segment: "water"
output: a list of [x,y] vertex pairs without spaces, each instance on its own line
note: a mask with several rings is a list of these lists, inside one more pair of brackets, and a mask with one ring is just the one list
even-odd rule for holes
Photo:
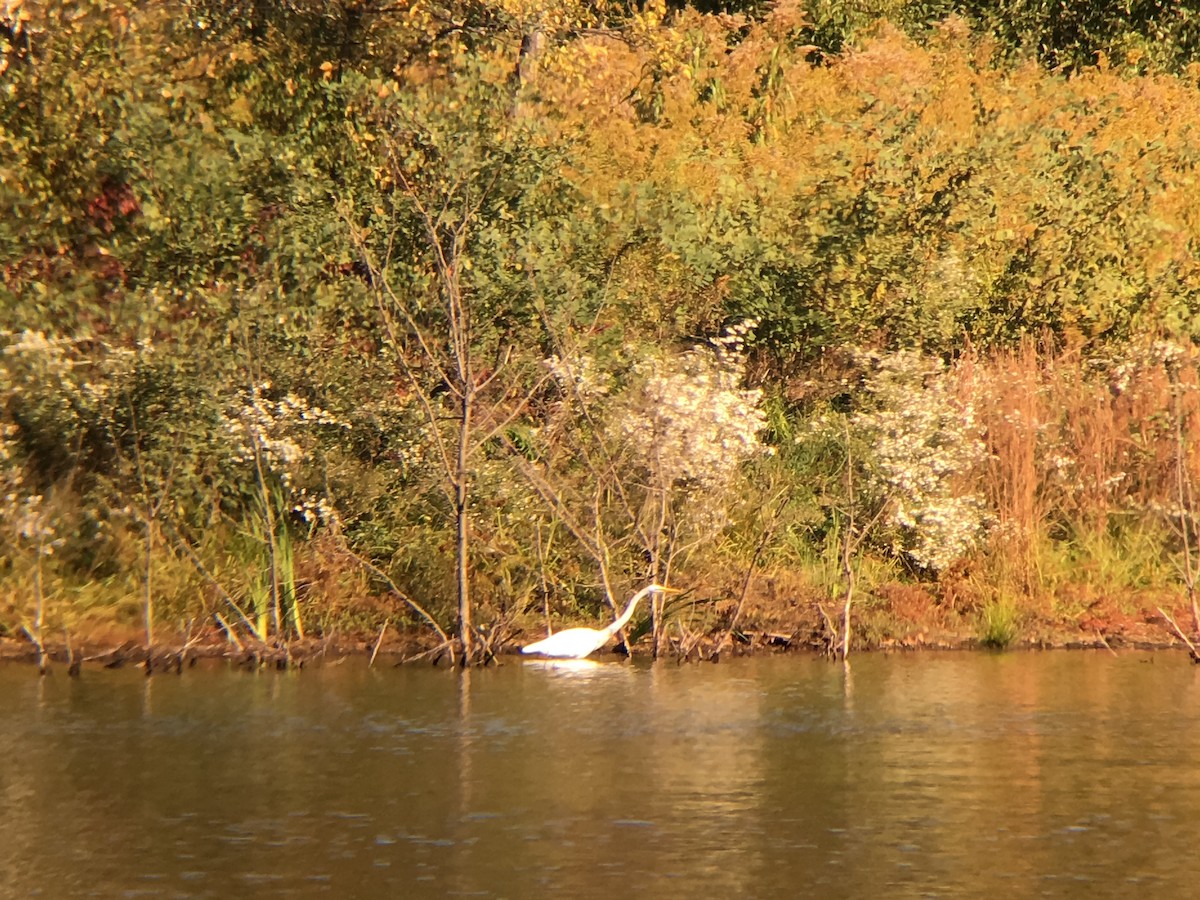
[[89,671],[78,682],[19,666],[0,667],[0,897],[585,897],[681,895],[724,897],[1190,897],[1196,894],[1195,834],[1200,811],[1200,671],[1177,653],[860,656],[847,679],[840,666],[795,656],[729,661],[717,665],[541,664],[517,661],[464,675],[421,667],[369,670],[362,661],[290,674],[250,674],[218,668],[147,680],[137,671]]

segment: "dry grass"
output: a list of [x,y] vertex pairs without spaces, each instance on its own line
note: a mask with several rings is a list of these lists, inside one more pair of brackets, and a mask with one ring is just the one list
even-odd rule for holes
[[1121,359],[1085,359],[1074,349],[1055,351],[1026,342],[1016,349],[965,362],[980,393],[979,411],[989,452],[981,486],[997,519],[986,555],[990,578],[996,585],[1032,599],[1052,593],[1064,584],[1090,583],[1111,590],[1162,585],[1172,579],[1173,569],[1162,557],[1173,548],[1179,523],[1175,430],[1175,391],[1179,391],[1185,470],[1193,481],[1200,472],[1194,448],[1200,440],[1200,399],[1197,395],[1197,355],[1189,351],[1176,366],[1163,358],[1162,345],[1133,346]]

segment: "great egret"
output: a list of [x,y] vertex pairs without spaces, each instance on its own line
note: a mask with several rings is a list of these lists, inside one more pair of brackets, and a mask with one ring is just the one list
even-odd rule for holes
[[638,603],[647,596],[653,593],[666,593],[672,590],[657,584],[651,584],[641,590],[633,596],[620,616],[610,625],[603,629],[580,627],[563,630],[545,639],[526,646],[521,649],[522,654],[537,654],[549,657],[571,659],[582,659],[600,648],[630,620]]

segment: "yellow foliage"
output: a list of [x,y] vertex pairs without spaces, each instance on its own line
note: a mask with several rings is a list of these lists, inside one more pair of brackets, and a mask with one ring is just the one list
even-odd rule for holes
[[1000,337],[1016,309],[1030,328],[1060,328],[1095,337],[1152,326],[1150,311],[1179,305],[1178,289],[1198,280],[1190,249],[1200,237],[1200,208],[1192,200],[1200,94],[1193,79],[1162,76],[1129,77],[1102,65],[1065,79],[1031,64],[1002,65],[987,41],[972,41],[963,22],[949,19],[923,48],[886,24],[858,47],[819,66],[789,36],[800,20],[794,4],[783,4],[761,23],[686,11],[665,22],[644,15],[634,24],[632,41],[589,34],[558,44],[538,85],[536,112],[580,140],[576,165],[580,188],[632,228],[664,218],[663,203],[693,210],[697,242],[721,245],[733,217],[760,249],[781,259],[808,260],[826,272],[812,304],[852,317],[879,317],[897,304],[927,306],[947,339],[973,323],[983,338]]

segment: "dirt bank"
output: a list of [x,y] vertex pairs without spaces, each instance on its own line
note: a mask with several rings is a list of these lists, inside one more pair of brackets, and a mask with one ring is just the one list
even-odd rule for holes
[[[191,635],[164,635],[149,653],[137,631],[109,626],[46,645],[46,657],[51,672],[147,665],[151,673],[179,672],[201,660],[222,660],[242,668],[281,670],[306,667],[352,656],[374,656],[379,664],[447,665],[450,659],[429,631],[386,629],[380,634],[339,634],[276,645],[229,641],[219,627]],[[760,653],[829,653],[836,640],[829,628],[834,622],[814,604],[807,609],[755,604],[726,639],[726,628],[668,639],[665,654],[680,661],[712,661]],[[976,650],[996,647],[980,636],[978,615],[931,606],[924,598],[912,595],[891,597],[885,607],[863,609],[856,619],[852,653],[936,650]],[[1130,615],[1111,610],[1097,611],[1075,622],[1019,613],[1020,632],[1005,649],[1091,649],[1114,652],[1123,649],[1186,649],[1158,611]],[[0,660],[36,664],[39,654],[33,643],[22,637],[0,636]],[[544,635],[536,625],[525,631],[516,631],[495,645],[498,660],[517,652],[520,646]],[[649,655],[649,640],[644,638],[634,644],[634,656]],[[600,654],[621,651],[611,647]]]

